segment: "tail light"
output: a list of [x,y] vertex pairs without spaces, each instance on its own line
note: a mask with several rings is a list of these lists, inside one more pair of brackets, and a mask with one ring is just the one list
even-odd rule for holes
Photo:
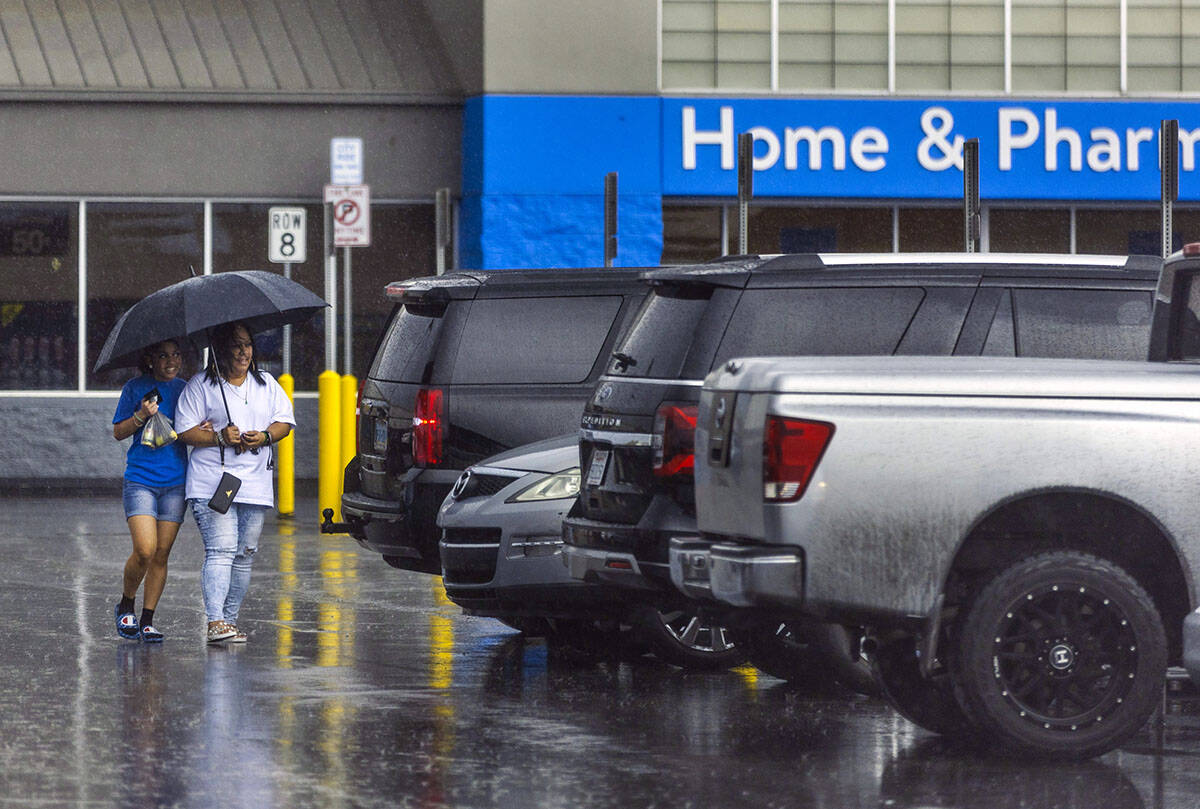
[[692,475],[694,467],[694,437],[699,407],[694,404],[683,404],[663,403],[658,409],[655,416],[652,441],[654,474],[660,477],[669,477],[677,475]]
[[823,454],[834,431],[833,424],[774,416],[767,416],[764,438],[763,467],[764,501],[784,502],[798,500],[803,494]]
[[414,465],[425,467],[437,466],[443,462],[444,415],[444,399],[442,390],[435,388],[418,390],[415,410],[413,415],[412,448]]

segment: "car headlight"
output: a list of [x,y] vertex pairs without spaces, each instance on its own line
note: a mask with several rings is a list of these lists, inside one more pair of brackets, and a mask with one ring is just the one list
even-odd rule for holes
[[542,478],[511,497],[505,502],[530,502],[574,498],[579,494],[581,474],[578,466]]

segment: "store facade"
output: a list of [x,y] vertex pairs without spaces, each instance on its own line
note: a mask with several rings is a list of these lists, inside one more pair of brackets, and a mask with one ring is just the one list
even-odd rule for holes
[[[340,136],[362,138],[365,181],[372,190],[371,245],[354,248],[349,288],[339,265],[337,371],[362,376],[391,305],[382,294],[387,282],[432,273],[435,265],[434,194],[460,185],[462,72],[445,48],[438,13],[415,6],[381,12],[367,4],[345,9],[318,0],[297,17],[298,6],[270,1],[253,4],[178,3],[130,10],[100,8],[83,18],[54,3],[9,9],[1,19],[0,96],[5,159],[0,178],[0,415],[14,439],[0,444],[0,477],[10,492],[89,488],[108,492],[120,483],[125,445],[112,439],[111,420],[118,391],[133,369],[98,374],[92,371],[102,343],[122,311],[150,292],[191,275],[239,269],[285,270],[268,261],[269,208],[281,205],[305,208],[307,256],[287,268],[294,280],[325,296],[323,186],[330,181],[330,141]],[[320,316],[293,330],[291,366],[297,389],[297,475],[302,480],[316,478],[316,377],[325,367],[325,320]],[[280,332],[260,335],[260,360],[273,374],[282,372]],[[352,322],[347,346],[342,322]]]

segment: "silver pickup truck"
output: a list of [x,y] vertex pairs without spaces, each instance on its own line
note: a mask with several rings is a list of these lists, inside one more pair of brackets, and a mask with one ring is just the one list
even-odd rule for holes
[[1168,666],[1183,664],[1200,684],[1200,476],[1200,318],[1200,244],[1166,261],[1156,297],[1150,362],[940,357],[732,359],[705,380],[696,433],[696,499],[701,539],[673,542],[670,571],[678,589],[723,613],[730,626],[750,616],[776,621],[827,621],[860,627],[879,685],[900,713],[933,732],[981,739],[1012,752],[1070,758],[1097,756],[1123,743],[1140,730],[1159,704]]

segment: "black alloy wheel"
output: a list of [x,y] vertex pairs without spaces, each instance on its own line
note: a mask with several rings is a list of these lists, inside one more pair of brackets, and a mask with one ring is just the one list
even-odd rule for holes
[[957,698],[970,719],[1011,752],[1063,758],[1086,758],[1106,752],[1125,742],[1142,727],[1159,704],[1165,682],[1167,651],[1162,623],[1151,598],[1135,580],[1113,563],[1079,552],[1051,552],[1016,563],[991,581],[968,608],[953,672]]
[[644,606],[634,611],[635,626],[652,653],[659,659],[685,669],[697,671],[726,669],[740,665],[746,660],[743,650],[734,643],[725,627],[689,608],[660,609],[650,606]]

